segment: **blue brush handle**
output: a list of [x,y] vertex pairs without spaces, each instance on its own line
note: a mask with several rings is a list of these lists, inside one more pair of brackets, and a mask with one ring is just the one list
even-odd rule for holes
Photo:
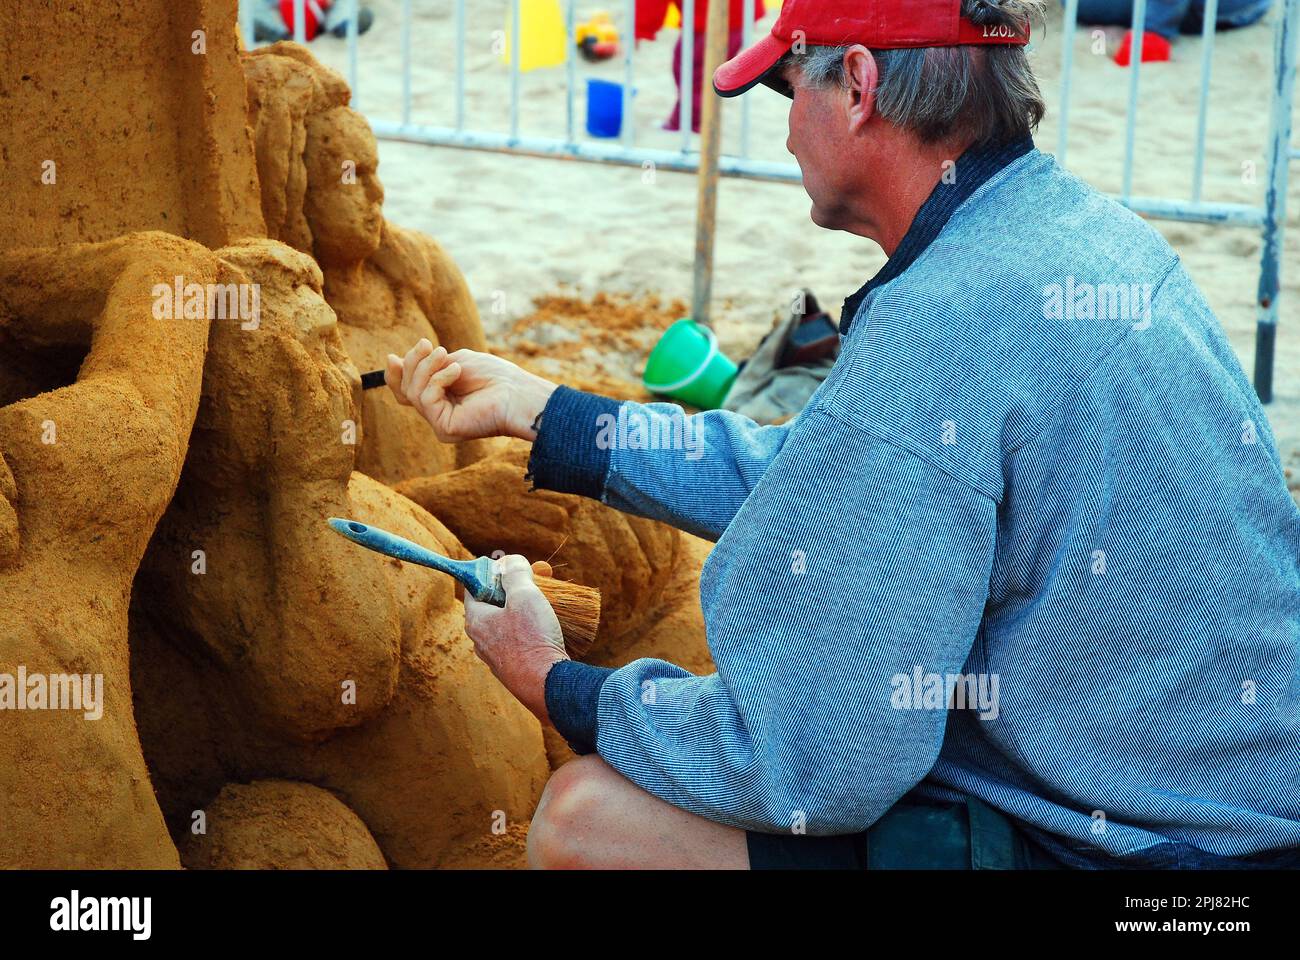
[[498,606],[505,607],[505,593],[491,559],[483,557],[470,561],[453,560],[385,530],[350,519],[330,518],[327,523],[338,533],[361,546],[397,559],[426,566],[447,574],[458,580],[475,599]]

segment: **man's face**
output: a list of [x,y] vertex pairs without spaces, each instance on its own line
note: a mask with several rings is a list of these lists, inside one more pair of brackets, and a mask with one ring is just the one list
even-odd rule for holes
[[798,65],[787,65],[783,70],[782,76],[794,91],[789,113],[787,149],[795,158],[802,172],[803,185],[812,202],[810,217],[816,225],[829,229],[844,229],[851,221],[847,201],[857,192],[853,182],[862,178],[860,153],[855,157],[848,107],[851,95],[836,83],[821,89],[806,84]]

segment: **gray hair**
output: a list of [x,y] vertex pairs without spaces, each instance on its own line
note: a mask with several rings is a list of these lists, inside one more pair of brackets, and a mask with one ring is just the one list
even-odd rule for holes
[[[880,72],[875,107],[881,118],[913,132],[924,143],[940,142],[959,135],[976,142],[1004,142],[1028,135],[1044,116],[1045,104],[1022,45],[960,46],[872,50]],[[1021,36],[1034,18],[1042,22],[1043,0],[962,0],[962,15],[977,25],[1009,28]],[[808,46],[803,52],[789,52],[777,66],[798,65],[804,83],[817,88],[839,85],[847,88],[849,80],[844,68],[845,46]]]

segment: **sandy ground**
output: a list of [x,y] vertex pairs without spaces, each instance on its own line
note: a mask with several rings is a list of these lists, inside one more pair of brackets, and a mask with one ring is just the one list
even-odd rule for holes
[[[696,180],[690,175],[659,172],[648,182],[639,168],[522,157],[386,141],[380,152],[388,218],[433,235],[447,247],[464,271],[482,310],[490,339],[502,343],[538,297],[561,292],[587,299],[600,292],[690,300]],[[802,285],[835,307],[883,264],[885,257],[871,241],[820,230],[808,220],[808,201],[798,185],[728,179],[720,188],[715,317],[723,347],[736,357],[745,356]],[[1216,36],[1203,197],[1212,201],[1258,203],[1262,194],[1272,56],[1271,18],[1257,26]],[[1144,67],[1133,194],[1185,198],[1191,191],[1201,40],[1191,36],[1177,41],[1174,62]],[[1260,244],[1258,230],[1155,222],[1180,255],[1225,326],[1245,368],[1251,369]],[[1076,31],[1068,166],[1101,190],[1120,189],[1129,73],[1094,51],[1092,30]],[[1292,166],[1274,404],[1268,409],[1293,485],[1300,486],[1300,163]],[[413,122],[449,126],[454,121],[454,34],[451,0],[417,0],[413,34]],[[506,23],[507,0],[475,0],[467,16],[467,127],[489,130],[509,129],[509,73],[491,48]],[[399,120],[401,115],[400,0],[371,0],[378,20],[360,48],[357,104],[370,118]],[[641,146],[679,150],[683,137],[658,129],[676,97],[669,70],[675,31],[637,49],[634,141]],[[565,128],[565,68],[537,70],[523,76],[520,133],[561,137]],[[1060,13],[1053,9],[1031,52],[1050,110],[1036,138],[1041,149],[1056,151],[1062,30]],[[751,156],[785,163],[786,100],[763,89],[749,95]],[[325,37],[311,45],[318,57],[346,73],[348,63],[345,42]],[[723,151],[740,152],[740,108],[728,102]],[[594,65],[579,61],[578,75],[622,80],[622,60]],[[644,357],[630,350],[623,356],[602,355],[602,364],[636,376]],[[1105,38],[1113,51],[1118,34]],[[581,130],[582,95],[576,106]]]

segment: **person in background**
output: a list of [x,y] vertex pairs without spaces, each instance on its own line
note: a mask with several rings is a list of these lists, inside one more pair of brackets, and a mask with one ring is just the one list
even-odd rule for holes
[[[1204,0],[1147,0],[1145,26],[1142,44],[1142,62],[1163,62],[1171,59],[1172,42],[1179,33],[1200,34],[1206,5]],[[1079,0],[1077,21],[1082,24],[1132,26],[1133,0]],[[1260,20],[1271,6],[1273,0],[1219,0],[1216,16],[1216,30],[1247,26]],[[1134,33],[1130,28],[1125,34],[1114,57],[1115,62],[1121,66],[1129,66]]]
[[[694,32],[692,98],[692,128],[697,134],[700,130],[701,90],[704,84],[703,76],[708,0],[696,0],[694,7]],[[663,26],[670,7],[682,9],[683,4],[675,0],[637,0],[636,7],[635,38],[653,40]],[[754,8],[754,22],[761,20],[765,14],[764,0],[729,0],[730,5],[727,59],[734,57],[743,44],[743,29],[746,6],[752,4]],[[669,118],[663,125],[664,130],[676,131],[681,129],[682,39],[680,35],[673,54],[673,73],[678,92],[678,99]]]
[[[293,39],[294,11],[294,0],[264,0],[254,8],[254,39],[257,43],[274,42]],[[309,42],[324,32],[340,38],[347,36],[349,5],[341,0],[304,0],[304,35]],[[369,7],[359,5],[358,20],[358,35],[367,32],[373,23],[374,13]]]

